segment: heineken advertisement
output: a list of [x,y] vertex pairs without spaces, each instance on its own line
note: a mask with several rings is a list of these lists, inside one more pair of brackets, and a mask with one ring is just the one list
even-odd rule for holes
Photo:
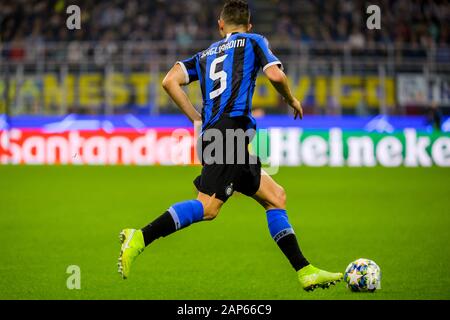
[[336,166],[369,167],[379,165],[389,167],[407,166],[414,167],[421,166],[428,167],[433,165],[446,167],[450,165],[450,133],[424,133],[412,128],[392,133],[369,133],[361,131],[345,131],[340,128],[332,128],[326,131],[310,131],[297,128],[271,128],[266,131],[261,132],[253,142],[252,149],[258,153],[264,162],[272,166],[276,165],[285,166]]
[[[0,116],[0,164],[34,164],[51,165],[55,164],[78,165],[187,165],[198,164],[195,147],[196,135],[192,126],[183,116],[138,117],[131,115],[124,115],[107,117],[67,115],[55,117],[12,117]],[[450,166],[450,119],[444,119],[441,130],[434,129],[421,117],[377,117],[371,118],[343,117],[325,117],[311,116],[302,121],[294,121],[289,116],[268,116],[258,120],[258,130],[251,146],[252,152],[258,154],[266,168],[282,166],[334,166],[367,167],[378,166],[393,167],[406,166],[411,167]]]

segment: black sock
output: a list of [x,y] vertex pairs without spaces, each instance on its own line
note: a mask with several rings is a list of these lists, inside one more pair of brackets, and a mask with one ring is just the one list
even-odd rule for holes
[[277,244],[281,250],[288,259],[294,269],[297,271],[308,265],[309,263],[302,253],[299,247],[296,236],[292,233],[285,236],[278,240]]
[[176,231],[176,226],[174,221],[170,213],[166,211],[165,213],[160,216],[152,222],[140,230],[142,231],[145,245],[146,246],[155,240],[161,237],[164,237]]

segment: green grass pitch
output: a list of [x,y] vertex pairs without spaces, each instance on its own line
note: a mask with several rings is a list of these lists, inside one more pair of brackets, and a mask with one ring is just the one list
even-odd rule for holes
[[[119,251],[118,234],[122,227],[141,227],[162,213],[173,203],[194,197],[193,179],[199,171],[199,167],[84,167],[0,166],[0,299],[450,299],[450,231],[450,170],[443,168],[282,168],[274,178],[285,187],[288,195],[288,213],[306,257],[316,266],[332,271],[343,271],[352,260],[362,257],[373,259],[382,269],[382,290],[372,293],[352,293],[341,283],[327,290],[319,289],[309,294],[300,289],[294,272],[269,235],[264,210],[252,199],[237,194],[229,200],[216,220],[196,224],[169,237],[154,242],[137,261],[128,280],[122,280],[117,273],[116,264]],[[77,264],[81,269],[81,290],[68,290],[66,286],[66,267]]]

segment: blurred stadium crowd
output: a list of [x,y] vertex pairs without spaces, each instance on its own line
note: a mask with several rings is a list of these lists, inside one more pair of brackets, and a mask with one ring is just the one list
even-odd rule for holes
[[[21,42],[88,40],[104,41],[125,40],[175,40],[181,45],[197,40],[211,40],[217,38],[216,22],[223,0],[197,0],[193,1],[179,0],[100,0],[96,1],[82,0],[67,1],[63,0],[52,1],[47,0],[0,1],[0,35],[3,42]],[[254,9],[256,25],[255,31],[263,31],[269,39],[275,38],[280,41],[298,41],[306,43],[313,41],[330,41],[347,42],[359,48],[374,42],[428,46],[450,42],[450,8],[448,0],[393,0],[365,1],[343,0],[250,0],[249,4]],[[381,7],[383,28],[378,32],[366,32],[366,7],[371,4],[376,4]],[[64,27],[67,16],[65,9],[70,4],[78,4],[82,11],[82,30],[73,32]]]
[[[159,87],[160,79],[176,60],[202,50],[219,38],[216,22],[224,0],[0,0],[0,112],[23,113],[142,113],[179,112]],[[283,62],[297,95],[303,97],[306,113],[346,114],[398,114],[423,113],[422,107],[439,106],[450,112],[450,7],[449,0],[248,0],[252,13],[253,31],[265,35],[269,40],[277,55]],[[286,113],[286,107],[267,83],[260,81],[254,105],[270,112]],[[69,30],[66,26],[66,8],[74,3],[81,8],[81,30]],[[367,6],[377,4],[381,10],[381,30],[368,30],[366,26]],[[196,103],[200,104],[198,91],[193,88],[190,92]]]
[[[277,23],[276,33],[291,39],[307,42],[318,40],[327,41],[349,42],[355,46],[363,47],[367,43],[376,42],[430,46],[437,43],[447,43],[450,39],[450,7],[448,1],[406,0],[362,1],[340,0],[308,0],[304,1],[291,0],[287,1],[279,1],[278,7],[280,19]],[[365,11],[368,6],[376,3],[381,8],[382,27],[380,32],[367,32],[365,20],[367,16]]]

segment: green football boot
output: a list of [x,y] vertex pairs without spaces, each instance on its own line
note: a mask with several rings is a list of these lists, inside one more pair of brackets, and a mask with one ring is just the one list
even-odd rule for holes
[[297,272],[299,281],[301,285],[305,291],[311,291],[319,287],[323,288],[327,288],[335,284],[343,279],[343,273],[331,273],[317,268],[310,264],[309,265],[301,269]]
[[119,236],[121,244],[121,249],[118,264],[118,271],[121,275],[123,279],[127,279],[129,275],[131,266],[139,254],[143,252],[145,248],[144,240],[143,235],[141,230],[131,229],[125,229],[121,231]]

